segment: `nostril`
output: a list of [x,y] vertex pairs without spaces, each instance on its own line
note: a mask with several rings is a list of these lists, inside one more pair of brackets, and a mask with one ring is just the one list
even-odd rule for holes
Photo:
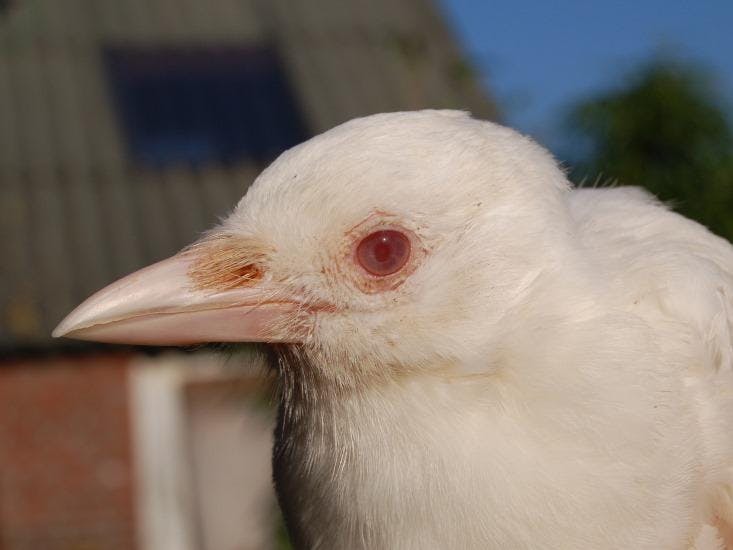
[[264,272],[262,268],[258,265],[253,263],[249,263],[242,265],[233,265],[229,262],[222,262],[222,263],[206,261],[194,264],[189,272],[190,277],[195,281],[196,287],[207,290],[226,290],[236,288],[243,288],[253,286],[263,278]]
[[199,289],[220,291],[229,289],[250,287],[258,283],[264,276],[265,270],[263,266],[265,251],[256,243],[244,239],[232,237],[220,237],[202,241],[185,252],[195,255],[189,271],[189,275]]
[[255,264],[248,264],[236,268],[231,273],[231,282],[233,286],[248,286],[262,279],[263,275],[263,271],[261,267]]

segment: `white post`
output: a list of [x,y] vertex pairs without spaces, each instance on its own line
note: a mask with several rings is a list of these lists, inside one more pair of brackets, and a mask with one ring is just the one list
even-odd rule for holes
[[136,476],[136,510],[140,550],[197,550],[196,512],[185,438],[185,416],[182,387],[186,377],[186,370],[179,355],[151,358],[140,358],[130,371],[130,393],[133,459]]

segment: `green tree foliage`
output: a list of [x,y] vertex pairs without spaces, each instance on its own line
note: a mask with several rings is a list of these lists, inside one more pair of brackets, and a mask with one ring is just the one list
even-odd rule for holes
[[587,147],[571,177],[593,181],[597,178],[619,184],[643,186],[681,213],[702,223],[715,232],[733,241],[733,132],[724,112],[716,103],[709,80],[703,73],[691,67],[657,60],[643,69],[623,87],[584,102],[574,107],[569,116],[569,125]]

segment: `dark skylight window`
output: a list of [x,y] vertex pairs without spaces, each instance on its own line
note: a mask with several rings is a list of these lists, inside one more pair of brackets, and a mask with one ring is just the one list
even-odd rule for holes
[[277,56],[269,48],[147,49],[118,48],[106,50],[105,57],[120,120],[133,158],[139,164],[159,168],[182,164],[194,166],[213,163],[231,164],[247,159],[266,163],[284,150],[304,140],[307,136],[301,117]]

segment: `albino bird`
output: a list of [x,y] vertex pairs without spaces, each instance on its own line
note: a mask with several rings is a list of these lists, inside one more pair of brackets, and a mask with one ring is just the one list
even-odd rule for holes
[[572,189],[556,162],[539,145],[511,130],[452,110],[378,114],[348,122],[284,153],[260,175],[230,216],[200,241],[171,258],[130,275],[91,297],[60,324],[54,335],[93,340],[147,344],[258,341],[274,343],[282,395],[273,460],[276,487],[289,530],[298,549],[723,549],[733,521],[733,247],[701,226],[669,211],[639,188]]

